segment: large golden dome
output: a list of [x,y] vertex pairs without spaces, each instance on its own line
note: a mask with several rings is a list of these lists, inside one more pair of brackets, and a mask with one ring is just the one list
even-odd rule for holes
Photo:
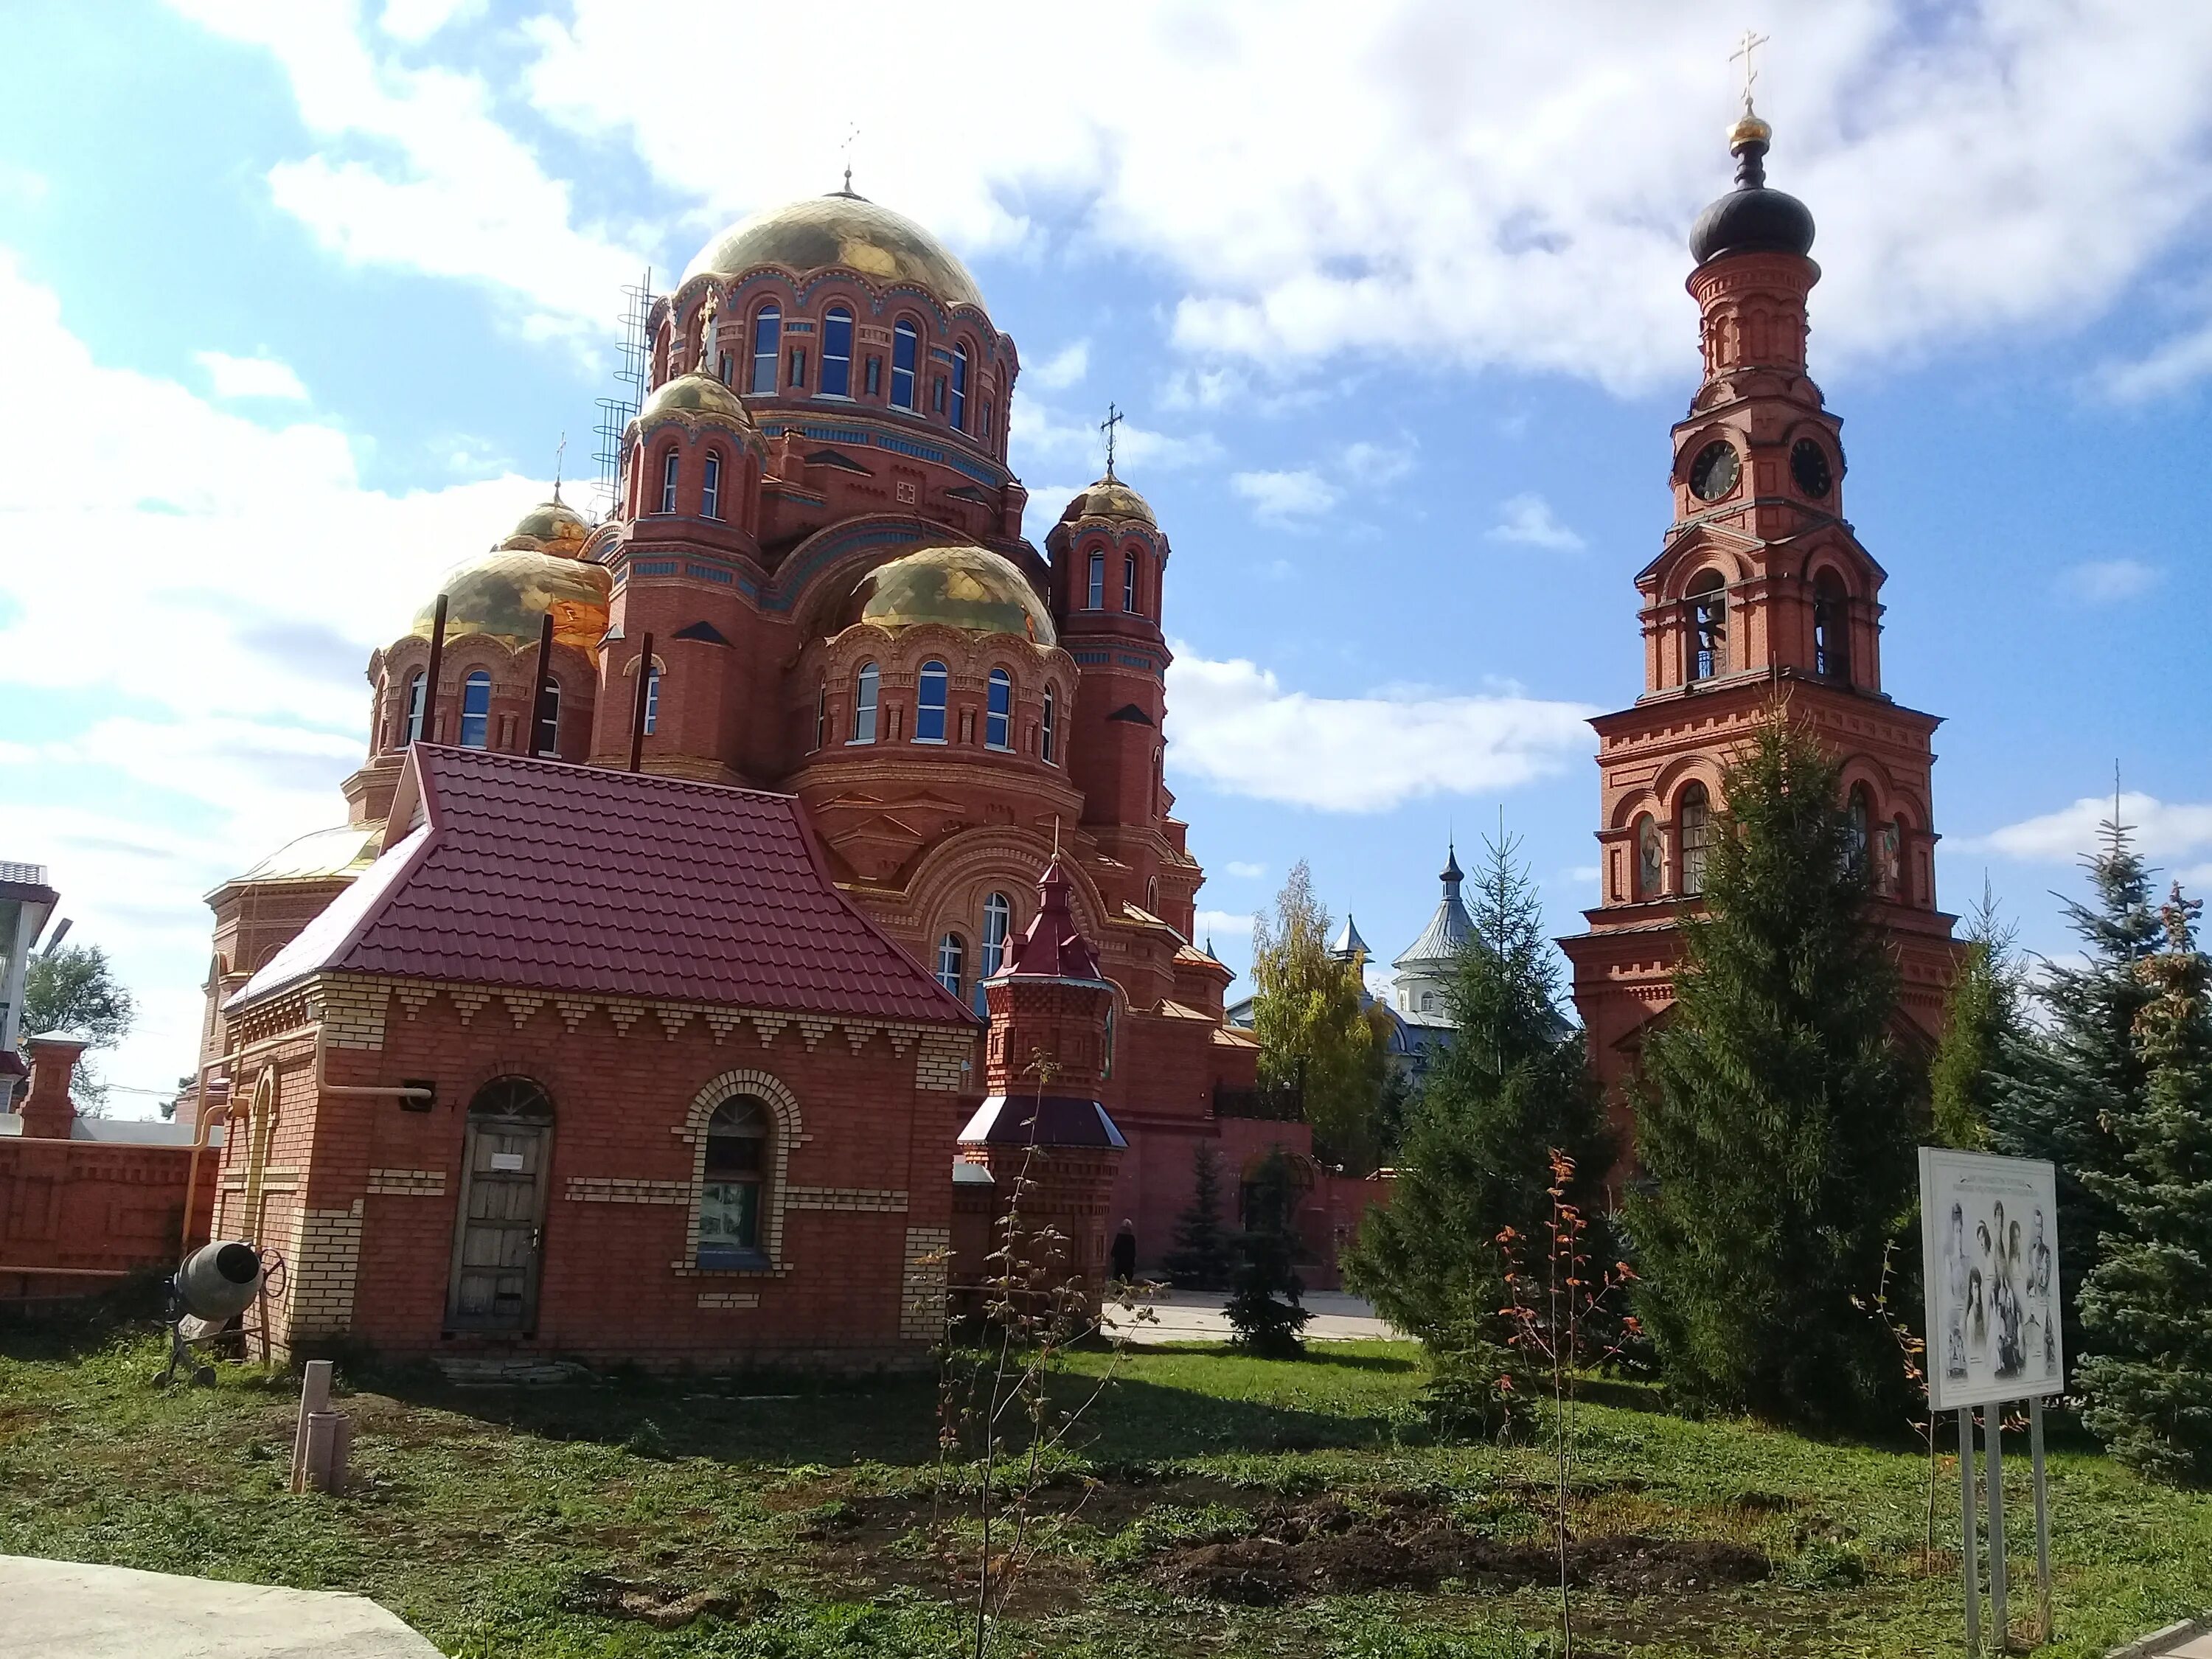
[[983,634],[1007,633],[1025,637],[1042,647],[1057,644],[1049,608],[1022,572],[1005,556],[974,545],[951,544],[924,546],[873,569],[855,588],[841,618],[839,628],[863,621],[890,630],[921,623],[939,623]]
[[558,499],[557,491],[555,498],[532,507],[499,544],[503,549],[541,551],[571,558],[580,556],[592,527],[581,514]]
[[[603,565],[520,548],[501,548],[455,566],[441,580],[438,592],[447,599],[446,636],[449,641],[468,635],[487,635],[499,640],[513,651],[537,644],[549,609],[554,618],[556,643],[574,647],[594,657],[608,627],[611,576]],[[416,615],[410,633],[427,639],[432,632],[435,598]]]
[[915,222],[863,198],[842,192],[801,200],[749,217],[718,235],[694,258],[684,273],[684,281],[706,273],[734,277],[761,265],[781,266],[801,276],[831,268],[849,268],[881,286],[902,282],[918,283],[949,306],[966,305],[982,309],[984,302],[973,278],[957,257]]

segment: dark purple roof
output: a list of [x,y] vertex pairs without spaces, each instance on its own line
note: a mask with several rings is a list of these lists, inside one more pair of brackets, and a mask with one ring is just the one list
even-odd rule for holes
[[1127,1141],[1102,1104],[1082,1096],[993,1095],[982,1102],[957,1139],[960,1146],[1024,1146],[1033,1144],[1042,1147],[1090,1146],[1126,1148]]
[[494,753],[416,744],[394,801],[393,826],[414,825],[236,994],[240,1003],[325,970],[422,978],[495,986],[963,1024],[975,1017],[836,888],[795,797]]

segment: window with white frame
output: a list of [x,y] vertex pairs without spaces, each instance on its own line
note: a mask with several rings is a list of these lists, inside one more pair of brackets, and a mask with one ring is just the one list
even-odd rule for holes
[[987,747],[1003,750],[1011,749],[1012,679],[1006,669],[993,669],[988,679],[986,728]]
[[872,744],[877,739],[879,674],[877,664],[869,661],[861,666],[856,677],[852,733],[848,741],[854,744]]
[[470,672],[464,683],[459,743],[465,747],[482,749],[489,746],[489,720],[491,696],[491,679],[488,672],[480,669]]
[[918,677],[914,739],[924,743],[941,743],[945,740],[949,677],[945,663],[933,659],[924,663]]
[[738,1095],[717,1106],[708,1123],[700,1200],[696,1266],[706,1268],[765,1266],[764,1225],[774,1117],[768,1104],[752,1097]]

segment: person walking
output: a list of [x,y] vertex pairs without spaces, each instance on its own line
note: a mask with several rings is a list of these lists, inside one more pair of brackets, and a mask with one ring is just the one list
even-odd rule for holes
[[1136,1270],[1137,1246],[1133,1220],[1125,1218],[1111,1245],[1111,1261],[1113,1275],[1116,1280],[1125,1284],[1134,1280]]

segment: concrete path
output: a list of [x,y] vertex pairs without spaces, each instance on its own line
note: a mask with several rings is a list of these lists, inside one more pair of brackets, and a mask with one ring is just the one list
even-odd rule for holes
[[[1108,1334],[1124,1335],[1132,1345],[1152,1346],[1176,1342],[1229,1340],[1234,1334],[1223,1310],[1228,1297],[1224,1292],[1167,1291],[1146,1304],[1155,1318],[1134,1322],[1127,1313],[1110,1306],[1105,1311]],[[1322,1341],[1391,1340],[1399,1334],[1375,1315],[1372,1306],[1363,1298],[1340,1292],[1316,1291],[1305,1294],[1301,1302],[1314,1316],[1303,1332],[1306,1340]]]
[[2111,1652],[2106,1659],[2212,1659],[2212,1617],[2199,1620],[2184,1620]]
[[436,1647],[378,1604],[357,1595],[290,1589],[34,1558],[0,1557],[0,1656],[7,1659],[441,1659]]

